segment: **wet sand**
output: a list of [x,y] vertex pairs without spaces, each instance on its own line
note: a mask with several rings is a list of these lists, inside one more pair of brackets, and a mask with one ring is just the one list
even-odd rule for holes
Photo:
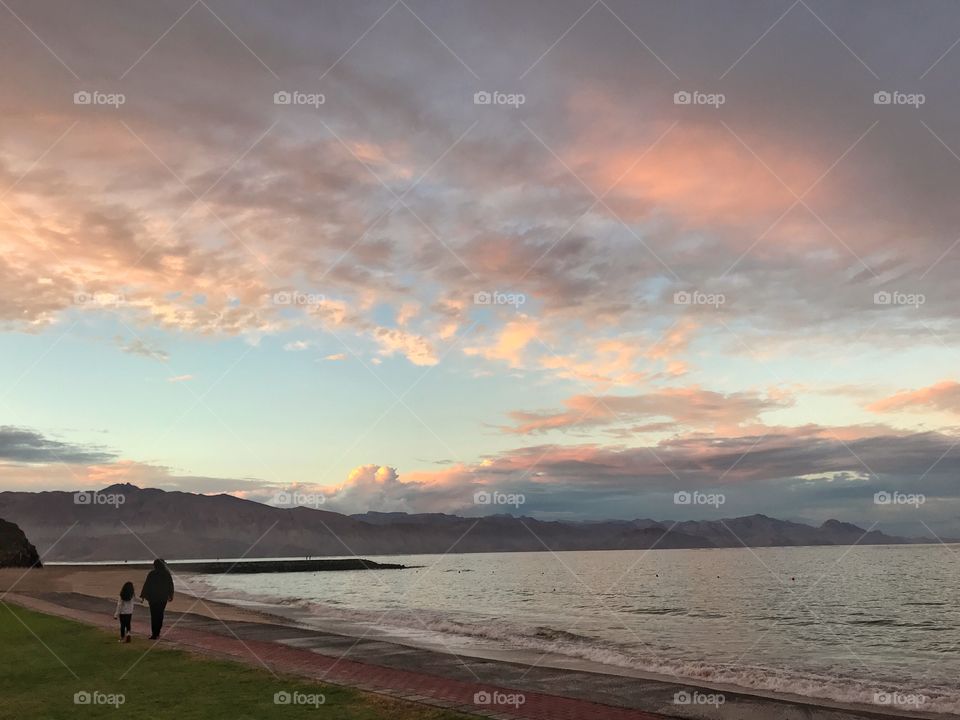
[[[104,569],[88,566],[62,566],[48,565],[41,569],[0,568],[0,596],[8,592],[31,594],[56,593],[74,593],[115,601],[123,584],[128,581],[132,581],[138,593],[147,574],[146,568],[137,567],[126,569],[113,566]],[[189,594],[190,574],[173,574],[177,593],[174,600],[169,606],[170,610],[190,613],[206,617],[235,621],[270,623],[283,622],[282,618],[266,613],[208,600],[199,600]]]

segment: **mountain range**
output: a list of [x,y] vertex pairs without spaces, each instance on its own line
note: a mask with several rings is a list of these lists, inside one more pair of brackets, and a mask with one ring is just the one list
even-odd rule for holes
[[818,527],[757,515],[716,520],[665,522],[651,520],[547,521],[501,514],[476,518],[451,515],[370,512],[352,515],[302,507],[283,509],[229,495],[206,495],[117,484],[94,492],[0,492],[0,518],[18,524],[46,561],[143,560],[155,555],[171,559],[431,554],[476,552],[702,548],[915,543],[929,540],[891,536],[832,519]]

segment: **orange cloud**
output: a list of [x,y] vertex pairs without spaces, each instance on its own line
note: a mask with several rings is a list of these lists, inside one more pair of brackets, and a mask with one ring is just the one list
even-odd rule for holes
[[662,390],[644,394],[628,396],[600,395],[577,395],[565,400],[566,410],[552,413],[514,411],[509,416],[518,423],[504,431],[516,434],[532,434],[551,430],[590,427],[636,421],[640,419],[668,418],[675,423],[674,429],[687,428],[709,428],[718,432],[729,432],[735,430],[745,422],[755,420],[760,413],[792,405],[792,398],[773,398],[745,392],[724,394],[693,387]]
[[505,361],[512,367],[517,367],[521,365],[523,352],[527,345],[538,336],[539,329],[538,322],[527,316],[520,316],[520,318],[506,323],[492,344],[484,346],[475,346],[463,349],[466,355],[480,356],[488,359]]
[[[579,124],[584,129],[564,158],[596,193],[600,194],[612,187],[606,201],[626,219],[645,219],[654,208],[664,208],[695,225],[718,223],[739,225],[748,220],[766,218],[770,223],[793,202],[794,197],[734,135],[719,123],[700,124],[682,123],[676,125],[650,150],[651,144],[670,126],[664,122],[639,138],[635,134],[625,135],[622,127],[635,125],[636,118],[625,118],[623,101],[593,90],[572,98],[570,107],[574,115],[588,116],[590,121]],[[824,171],[808,154],[784,150],[790,146],[745,139],[765,162],[797,192],[802,191]]]
[[868,405],[867,409],[874,412],[894,412],[906,410],[911,411],[933,410],[960,414],[960,383],[952,380],[946,380],[927,387],[914,390],[902,391]]
[[665,361],[668,365],[668,371],[672,374],[680,374],[686,370],[686,365],[675,356],[687,350],[696,330],[700,327],[699,323],[691,318],[683,318],[668,329],[666,333],[645,351],[645,356],[651,359]]
[[551,354],[542,358],[540,362],[543,367],[557,372],[560,377],[572,378],[587,382],[630,385],[638,383],[646,376],[635,369],[636,362],[644,351],[640,339],[613,339],[599,342],[591,357],[583,359],[569,355],[557,355]]
[[387,356],[399,353],[406,357],[411,363],[421,366],[429,366],[437,364],[438,358],[430,341],[424,337],[398,329],[379,327],[374,334],[374,338],[380,347],[380,354]]

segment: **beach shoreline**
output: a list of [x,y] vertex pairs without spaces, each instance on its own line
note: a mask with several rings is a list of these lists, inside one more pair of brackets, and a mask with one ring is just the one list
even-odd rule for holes
[[[525,661],[511,653],[452,653],[441,648],[424,649],[381,637],[367,638],[313,627],[294,609],[272,612],[270,606],[242,601],[211,600],[189,594],[190,576],[180,576],[179,601],[171,605],[171,618],[183,612],[191,625],[207,623],[215,631],[216,625],[244,627],[248,633],[275,636],[282,645],[307,648],[322,655],[338,656],[350,645],[349,658],[375,665],[390,664],[392,658],[403,658],[398,667],[419,667],[427,672],[464,678],[462,666],[481,667],[501,685],[518,688],[517,679],[530,682],[520,690],[562,688],[565,695],[572,693],[585,699],[655,713],[668,717],[711,718],[764,718],[775,707],[778,716],[830,720],[859,720],[865,718],[946,718],[950,715],[927,712],[908,712],[881,707],[870,707],[783,693],[772,693],[719,683],[689,680],[571,660],[530,658]],[[0,570],[0,591],[16,604],[23,597],[51,614],[101,607],[113,602],[120,584],[133,577],[123,568],[104,569],[78,566],[53,566],[40,570]],[[679,692],[710,694],[723,693],[727,699],[724,705],[688,707],[674,705],[668,700]]]
[[[132,581],[138,593],[141,587],[148,568],[121,568],[113,566],[103,569],[96,567],[77,565],[52,565],[39,569],[6,568],[0,570],[0,597],[8,593],[28,595],[38,597],[52,593],[73,593],[108,600],[115,604],[119,589],[124,582]],[[205,617],[247,622],[284,622],[284,617],[208,599],[197,601],[182,581],[189,577],[175,574],[177,598],[170,605],[171,610],[186,611],[189,607],[191,613]]]

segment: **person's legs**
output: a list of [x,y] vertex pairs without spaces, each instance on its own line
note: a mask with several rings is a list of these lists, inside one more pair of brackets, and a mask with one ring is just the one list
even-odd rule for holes
[[163,624],[164,620],[165,608],[168,601],[162,601],[159,605],[158,623],[157,630],[157,636],[159,637]]
[[120,628],[120,633],[121,639],[123,639],[130,634],[131,627],[132,615],[128,614],[119,614]]
[[158,639],[163,624],[163,620],[166,601],[162,601],[158,602],[149,602],[151,617],[151,639]]
[[156,639],[158,635],[158,620],[159,608],[157,603],[149,602],[151,625],[151,632],[150,639]]

